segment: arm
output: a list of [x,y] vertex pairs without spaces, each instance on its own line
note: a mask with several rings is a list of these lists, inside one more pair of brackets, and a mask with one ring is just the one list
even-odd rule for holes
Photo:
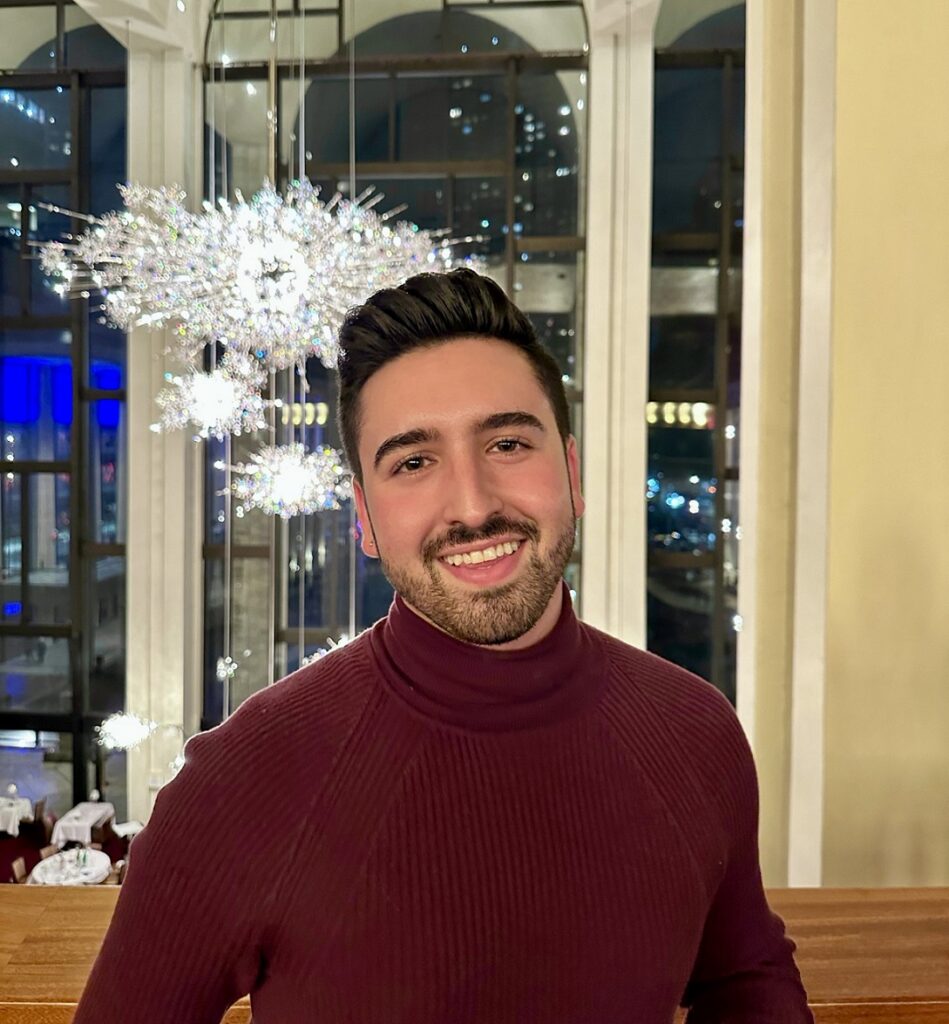
[[247,731],[240,722],[255,715],[250,709],[236,713],[224,726],[193,738],[188,744],[185,768],[159,795],[147,828],[135,839],[130,850],[128,871],[110,926],[74,1018],[76,1024],[218,1024],[227,1008],[252,988],[261,968],[258,940],[261,928],[254,915],[266,901],[266,880],[245,853],[233,808],[262,805],[243,802],[253,798],[253,773],[245,768]]
[[783,922],[769,909],[761,880],[757,839],[758,817],[757,783],[751,753],[735,719],[734,726],[739,732],[735,745],[740,757],[735,790],[728,801],[734,841],[724,874],[711,904],[693,971],[682,1004],[690,1007],[687,1024],[814,1024],[793,956],[795,945],[786,937]]

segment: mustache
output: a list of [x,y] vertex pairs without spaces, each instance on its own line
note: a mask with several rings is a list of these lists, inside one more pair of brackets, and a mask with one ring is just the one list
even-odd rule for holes
[[497,537],[514,533],[536,542],[539,538],[539,530],[536,524],[530,520],[517,521],[501,515],[489,517],[480,527],[471,528],[459,523],[452,527],[442,536],[427,543],[423,548],[423,559],[427,562],[434,562],[443,550],[450,547],[487,541]]

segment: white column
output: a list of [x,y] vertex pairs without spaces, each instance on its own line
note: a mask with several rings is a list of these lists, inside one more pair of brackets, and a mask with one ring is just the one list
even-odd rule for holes
[[591,28],[587,261],[584,389],[583,478],[587,507],[583,532],[582,614],[587,621],[631,643],[644,647],[646,634],[646,471],[649,301],[651,262],[652,146],[654,62],[653,37],[660,0],[591,0],[588,11]]
[[[196,732],[202,682],[203,599],[201,581],[201,463],[203,452],[184,431],[158,435],[149,428],[158,415],[154,399],[162,385],[164,371],[177,368],[164,353],[169,340],[164,333],[139,329],[129,334],[128,359],[127,695],[126,708],[167,726],[127,758],[129,817],[146,820],[157,790],[169,777],[169,765],[180,749],[182,736]],[[195,199],[194,111],[200,109],[194,69],[182,49],[137,47],[133,34],[128,77],[128,178],[150,186],[181,184]]]
[[824,710],[827,630],[827,546],[829,526],[833,263],[833,239],[836,97],[836,0],[804,0],[804,39],[801,201],[801,293],[796,532],[795,543],[795,601],[792,680],[790,793],[788,879],[791,886],[820,886],[822,878],[824,779]]

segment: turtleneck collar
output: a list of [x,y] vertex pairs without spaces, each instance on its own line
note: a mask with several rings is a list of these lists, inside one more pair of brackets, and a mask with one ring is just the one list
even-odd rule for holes
[[605,678],[605,655],[589,630],[576,618],[567,586],[563,584],[563,598],[560,616],[552,631],[531,647],[514,650],[495,650],[458,640],[421,618],[397,594],[386,618],[378,622],[370,632],[370,646],[385,684],[395,697],[427,719],[463,730],[481,732],[500,732],[549,724],[578,711],[596,697]]

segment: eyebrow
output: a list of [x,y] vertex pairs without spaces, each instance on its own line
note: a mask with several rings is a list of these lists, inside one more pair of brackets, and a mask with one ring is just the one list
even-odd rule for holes
[[[477,422],[473,428],[473,433],[478,434],[488,431],[510,427],[527,427],[543,433],[547,430],[538,417],[528,412],[520,410],[494,413]],[[378,468],[381,462],[394,451],[424,443],[430,443],[438,440],[440,436],[437,430],[427,428],[416,428],[389,437],[377,448],[374,458],[374,468]]]

